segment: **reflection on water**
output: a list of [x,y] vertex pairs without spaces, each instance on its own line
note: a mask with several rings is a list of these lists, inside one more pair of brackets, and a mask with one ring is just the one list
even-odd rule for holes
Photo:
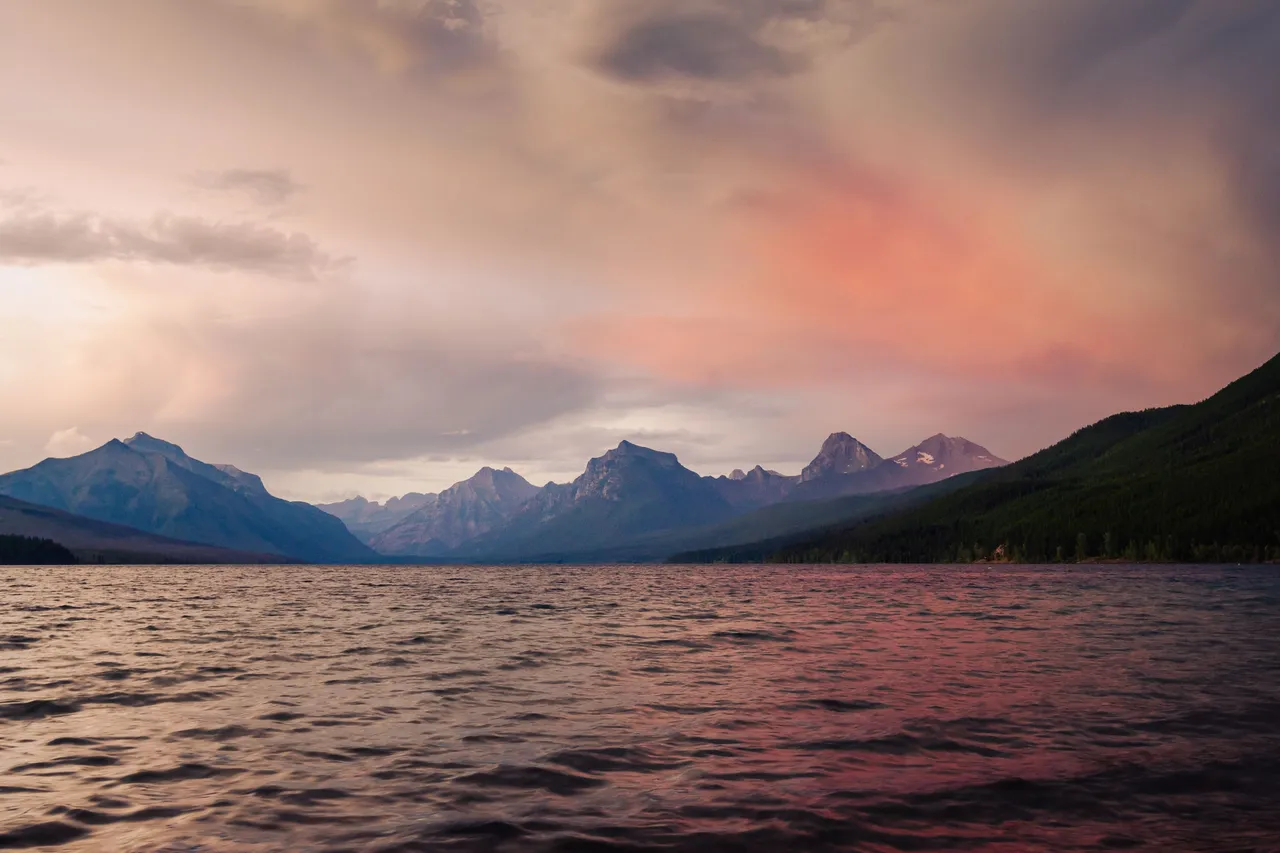
[[1078,567],[1057,569],[697,567],[344,568],[76,568],[0,570],[0,848],[47,846],[66,851],[787,850],[1280,850],[1280,574],[1272,569]]

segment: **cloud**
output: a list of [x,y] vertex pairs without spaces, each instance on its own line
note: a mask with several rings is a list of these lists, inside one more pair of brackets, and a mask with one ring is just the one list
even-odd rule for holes
[[782,76],[799,69],[802,60],[773,46],[763,43],[740,21],[725,15],[680,15],[642,21],[623,31],[596,61],[600,69],[621,80],[636,82],[683,76],[704,80],[741,80],[756,76]]
[[[86,216],[14,195],[0,213],[0,257],[29,267],[0,269],[0,379],[9,398],[41,401],[14,436],[33,454],[54,428],[73,423],[92,436],[154,429],[214,456],[263,468],[302,464],[331,472],[390,457],[429,474],[427,455],[552,458],[567,472],[606,441],[639,429],[725,468],[799,461],[830,431],[843,428],[891,452],[939,430],[967,435],[1012,458],[1116,409],[1193,399],[1252,367],[1280,347],[1280,73],[1280,4],[1263,0],[409,0],[235,0],[197,5],[121,0],[120,9],[44,0],[3,5],[21,39],[6,54],[24,74],[0,76],[0,103],[20,107],[6,126],[4,154],[51,199],[73,195]],[[298,176],[307,192],[288,222],[304,235],[236,223],[241,202],[298,199]],[[362,262],[335,287],[261,287],[242,271],[312,279],[332,272],[331,238]],[[202,193],[198,219],[145,216],[181,205],[191,177],[212,163],[246,166],[208,177],[228,194]],[[643,420],[611,411],[598,400],[617,394],[617,374],[651,383]],[[173,287],[208,268],[227,269],[215,288]],[[725,393],[777,408],[770,416],[722,403]],[[76,266],[106,257],[135,261],[89,270]],[[498,79],[501,96],[464,84]],[[141,219],[111,219],[128,204]]]
[[28,212],[38,210],[42,200],[41,195],[35,190],[29,187],[6,187],[0,189],[0,208],[7,208],[14,211]]
[[205,267],[217,271],[234,270],[307,280],[319,278],[344,266],[347,261],[325,254],[309,236],[248,223],[228,223],[191,216],[160,214],[145,222],[111,219],[86,213],[63,215],[46,212],[17,212],[0,221],[0,263],[26,266],[57,263],[74,264],[110,260]]
[[[163,428],[182,431],[227,458],[240,458],[250,465],[280,469],[309,467],[340,471],[358,463],[412,458],[431,453],[455,453],[517,434],[533,425],[583,409],[599,394],[600,380],[583,365],[498,340],[467,342],[445,333],[389,323],[354,331],[339,317],[326,322],[310,318],[309,326],[210,330],[198,352],[186,358],[191,375],[203,375],[209,383],[207,398],[182,387],[178,377],[168,377],[168,399],[154,413]],[[269,345],[271,355],[264,359],[254,348]],[[176,351],[184,342],[175,340],[167,344]]]
[[444,76],[493,63],[497,56],[495,47],[486,35],[484,16],[475,0],[378,0],[374,2],[348,2],[344,0],[249,0],[249,5],[282,21],[294,24],[327,44],[352,51],[369,58],[385,71],[396,73],[416,72],[432,76]]
[[886,10],[874,0],[687,0],[679,3],[667,2],[607,5],[599,39],[605,44],[593,57],[594,67],[609,76],[629,83],[651,83],[675,79],[707,82],[738,83],[787,77],[807,69],[814,58],[826,48],[847,46],[886,20]]
[[[220,293],[195,294],[193,299],[158,298],[141,290],[131,318],[85,329],[55,357],[32,356],[32,365],[1,386],[6,396],[39,401],[24,410],[23,422],[33,427],[83,413],[81,428],[95,435],[127,435],[141,429],[175,440],[206,458],[261,470],[314,469],[338,472],[381,460],[408,459],[439,452],[458,453],[590,406],[601,391],[600,379],[585,365],[548,353],[534,342],[492,329],[449,327],[407,304],[383,309],[369,307],[354,290],[331,289],[294,294],[256,292],[257,310],[245,311],[247,300],[230,285]],[[39,394],[41,387],[56,388],[58,393]]]
[[[1041,218],[1056,231],[1046,239],[1076,242],[1058,263],[1089,268],[1079,279],[1080,298],[1101,307],[1114,300],[1143,301],[1155,315],[1181,314],[1201,344],[1182,352],[1205,364],[1234,349],[1228,360],[1240,369],[1280,344],[1280,304],[1275,297],[1280,245],[1273,237],[1280,225],[1280,92],[1280,5],[1262,0],[1136,0],[1124,3],[1091,0],[1029,4],[1000,0],[978,0],[939,7],[894,30],[868,62],[894,83],[889,92],[899,106],[876,116],[900,141],[910,137],[905,125],[943,127],[930,154],[955,161],[979,191],[982,177],[1019,207],[1023,224]],[[1217,324],[1234,326],[1234,343],[1210,342]]]
[[[885,363],[961,378],[978,375],[1016,387],[1030,379],[1074,394],[1113,398],[1116,388],[1145,403],[1179,400],[1177,388],[1205,389],[1268,356],[1280,342],[1279,245],[1272,239],[1280,220],[1280,115],[1270,106],[1280,101],[1280,7],[1273,3],[1158,0],[1023,3],[1016,0],[974,0],[964,3],[904,3],[876,36],[770,92],[787,102],[785,129],[757,121],[749,132],[717,136],[705,161],[685,167],[707,176],[739,157],[726,197],[755,203],[726,205],[702,233],[727,256],[745,259],[736,268],[671,277],[679,283],[665,293],[680,309],[627,306],[612,317],[589,316],[566,335],[592,356],[707,387],[793,387],[859,383]],[[736,13],[714,4],[693,4],[761,45],[775,35],[762,21],[797,20],[820,29],[830,25],[834,4],[743,3]],[[660,58],[685,43],[669,38],[638,42],[653,48],[619,69],[643,80],[676,72]],[[694,14],[659,5],[659,12],[624,26],[610,48],[630,47],[630,36]],[[711,133],[704,120],[688,128],[705,145]],[[693,38],[695,47],[716,47],[715,38]]]
[[244,193],[258,203],[267,206],[282,205],[305,188],[296,181],[287,169],[230,169],[219,172],[205,173],[197,177],[196,182],[199,186],[213,190]]
[[94,448],[95,444],[91,439],[81,433],[77,427],[71,427],[53,433],[46,444],[44,449],[52,456],[61,458],[75,456]]

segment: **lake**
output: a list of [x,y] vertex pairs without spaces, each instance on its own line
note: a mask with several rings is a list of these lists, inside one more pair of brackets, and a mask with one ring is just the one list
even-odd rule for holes
[[0,847],[90,851],[858,851],[1280,850],[1280,571],[1275,567],[678,567],[0,567]]

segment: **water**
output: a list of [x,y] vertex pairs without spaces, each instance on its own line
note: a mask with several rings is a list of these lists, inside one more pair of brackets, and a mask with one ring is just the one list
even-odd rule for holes
[[31,846],[70,851],[599,851],[1280,850],[1280,572],[1272,569],[1110,567],[1025,569],[760,567],[280,568],[0,568],[0,848]]

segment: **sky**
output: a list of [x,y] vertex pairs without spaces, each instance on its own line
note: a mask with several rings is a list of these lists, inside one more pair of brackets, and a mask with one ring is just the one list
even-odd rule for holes
[[1112,412],[1200,399],[1280,350],[1280,4],[1268,0],[385,0],[112,0],[8,0],[0,5],[0,471],[77,453],[140,430],[174,441],[199,458],[258,472],[277,495],[315,501],[438,490],[486,465],[510,466],[536,483],[567,480],[622,438],[671,452],[704,475],[758,464],[795,474],[831,431],[846,430],[888,457],[937,432],[964,436],[1011,460],[1025,456]]

